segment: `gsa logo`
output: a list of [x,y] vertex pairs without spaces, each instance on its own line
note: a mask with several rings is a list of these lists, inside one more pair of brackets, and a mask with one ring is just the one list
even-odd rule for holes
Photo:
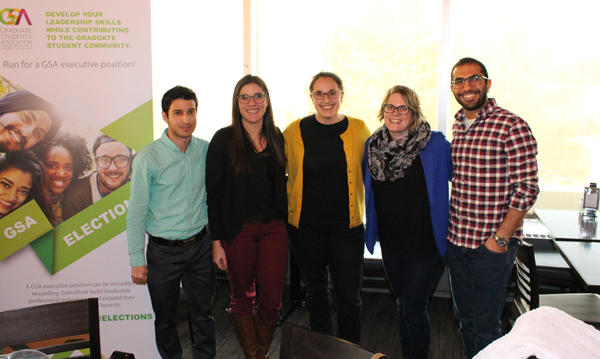
[[26,10],[24,9],[19,9],[15,8],[13,9],[9,8],[5,8],[0,11],[0,23],[7,25],[20,25],[21,20],[25,19],[28,25],[32,25],[32,24]]

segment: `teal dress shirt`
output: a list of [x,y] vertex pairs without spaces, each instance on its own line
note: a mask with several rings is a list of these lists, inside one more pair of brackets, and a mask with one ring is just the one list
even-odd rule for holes
[[185,153],[181,152],[177,146],[167,135],[166,129],[161,137],[146,146],[136,155],[132,165],[132,173],[130,199],[127,216],[127,237],[131,266],[141,266],[146,264],[144,253],[145,243],[145,233],[158,237],[174,240],[186,239],[200,232],[208,222],[206,201],[205,168],[208,142],[192,136]]

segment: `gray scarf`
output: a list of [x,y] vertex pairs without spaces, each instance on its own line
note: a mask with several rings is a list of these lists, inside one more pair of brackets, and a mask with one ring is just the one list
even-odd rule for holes
[[430,125],[426,122],[422,122],[418,127],[408,133],[408,137],[398,140],[394,140],[385,125],[376,130],[371,137],[368,150],[368,160],[371,176],[378,181],[395,181],[405,176],[406,171],[428,143],[431,136],[431,130]]

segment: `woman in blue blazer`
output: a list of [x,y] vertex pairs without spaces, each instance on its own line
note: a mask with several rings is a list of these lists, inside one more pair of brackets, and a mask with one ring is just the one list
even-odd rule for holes
[[431,130],[422,113],[417,94],[410,88],[403,86],[395,86],[387,91],[377,117],[385,123],[366,141],[363,165],[363,175],[366,199],[366,246],[372,254],[376,240],[380,242],[384,266],[388,280],[397,299],[399,327],[404,358],[428,358],[430,331],[427,304],[446,255],[446,237],[448,225],[448,184],[452,175],[450,145],[442,133]]

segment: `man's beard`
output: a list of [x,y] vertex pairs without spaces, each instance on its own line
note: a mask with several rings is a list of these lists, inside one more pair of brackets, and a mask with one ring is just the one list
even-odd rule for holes
[[[488,90],[485,89],[481,90],[475,90],[463,93],[460,96],[459,95],[455,94],[455,98],[460,105],[466,110],[471,111],[476,110],[480,108],[484,105],[487,100],[487,91]],[[472,105],[467,105],[461,100],[461,96],[466,93],[478,93],[480,96],[479,100],[474,104]]]

